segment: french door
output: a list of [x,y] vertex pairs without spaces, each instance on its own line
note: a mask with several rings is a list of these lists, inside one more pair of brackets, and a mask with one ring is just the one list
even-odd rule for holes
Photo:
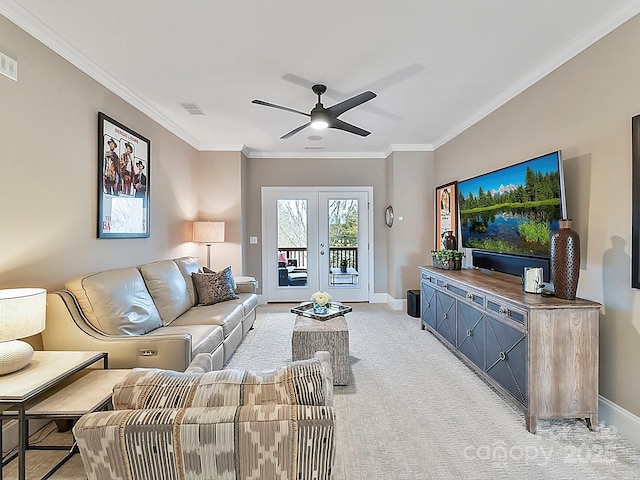
[[307,301],[313,293],[319,290],[328,292],[335,301],[368,301],[372,259],[370,208],[371,187],[306,187],[294,188],[262,187],[263,291],[269,302],[296,302]]

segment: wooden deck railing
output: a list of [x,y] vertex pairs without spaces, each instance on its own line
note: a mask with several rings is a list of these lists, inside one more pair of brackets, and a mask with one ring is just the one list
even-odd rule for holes
[[[329,264],[330,268],[335,268],[339,267],[343,259],[347,261],[347,266],[358,270],[358,258],[357,251],[358,247],[329,247]],[[307,249],[303,247],[281,247],[277,250],[280,252],[284,252],[288,260],[295,260],[295,262],[299,268],[307,268]]]

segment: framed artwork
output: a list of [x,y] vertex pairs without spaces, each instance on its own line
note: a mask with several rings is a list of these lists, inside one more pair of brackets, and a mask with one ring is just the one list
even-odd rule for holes
[[435,243],[435,250],[440,250],[443,246],[443,236],[445,232],[450,231],[457,237],[457,181],[437,187],[435,190],[436,220],[436,227],[435,232],[436,236]]
[[632,116],[632,237],[631,242],[632,262],[632,266],[631,270],[632,274],[631,284],[632,288],[640,289],[640,176],[640,115]]
[[98,238],[126,238],[149,237],[150,203],[150,141],[99,111],[98,149]]

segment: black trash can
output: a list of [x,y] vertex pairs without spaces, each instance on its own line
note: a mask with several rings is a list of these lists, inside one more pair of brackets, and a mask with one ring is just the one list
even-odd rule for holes
[[420,317],[420,290],[407,290],[407,315],[418,318]]

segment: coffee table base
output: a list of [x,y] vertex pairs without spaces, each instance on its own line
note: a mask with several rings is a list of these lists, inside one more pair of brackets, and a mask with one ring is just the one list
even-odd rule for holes
[[344,316],[340,316],[324,321],[320,321],[297,315],[292,336],[292,357],[294,361],[312,358],[317,351],[326,351],[330,352],[334,381],[334,385],[347,385],[349,377],[349,334],[347,324]]

